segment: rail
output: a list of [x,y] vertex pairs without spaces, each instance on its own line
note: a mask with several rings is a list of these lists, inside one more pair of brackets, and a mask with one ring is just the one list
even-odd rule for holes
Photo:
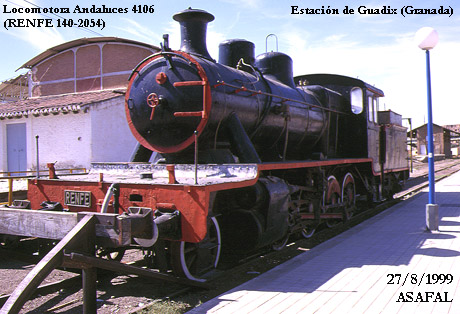
[[[29,178],[33,178],[37,177],[37,171],[36,170],[32,171],[14,171],[0,172],[0,181],[4,180],[8,181],[8,202],[0,202],[0,205],[6,205],[11,206],[13,201],[13,192],[14,180],[21,179]],[[55,174],[64,175],[87,174],[87,168],[66,168],[64,169],[55,169]],[[41,172],[45,178],[45,176],[49,177],[49,170],[38,170],[38,175],[42,177]],[[22,174],[26,174],[30,172],[30,175],[19,175]]]

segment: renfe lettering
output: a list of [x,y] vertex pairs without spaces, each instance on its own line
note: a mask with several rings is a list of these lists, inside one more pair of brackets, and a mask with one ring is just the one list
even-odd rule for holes
[[31,27],[53,27],[52,19],[7,19],[5,22],[5,28],[17,27],[22,28],[22,27],[26,28]]
[[64,193],[64,199],[65,205],[76,206],[87,207],[91,207],[91,192],[83,191],[73,191],[65,190]]

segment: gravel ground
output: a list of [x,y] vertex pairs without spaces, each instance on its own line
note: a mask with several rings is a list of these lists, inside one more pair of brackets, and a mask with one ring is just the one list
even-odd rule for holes
[[[98,270],[98,281],[97,304],[99,314],[122,313],[129,313],[140,307],[152,302],[159,297],[162,297],[184,287],[182,287],[128,275],[119,275]],[[78,277],[71,285],[49,294],[37,295],[26,303],[20,313],[58,313],[77,314],[82,313],[82,306],[83,292],[81,288],[81,280],[79,274],[62,270],[54,270],[45,280],[41,285],[74,277]],[[12,293],[22,280],[35,265],[17,259],[5,258],[4,249],[0,249],[0,287],[1,295]],[[140,257],[138,251],[129,251],[123,262],[129,262]]]

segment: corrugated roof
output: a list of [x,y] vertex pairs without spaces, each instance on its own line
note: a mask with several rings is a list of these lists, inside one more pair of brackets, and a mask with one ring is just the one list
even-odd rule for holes
[[46,96],[21,100],[0,105],[0,119],[26,117],[30,115],[43,115],[63,113],[74,112],[78,112],[82,109],[93,104],[119,97],[123,97],[126,89],[118,89],[116,90],[108,90],[80,93]]
[[[442,128],[444,132],[449,132],[450,134],[450,136],[459,136],[460,134],[460,132],[454,130],[449,128],[446,126],[440,126],[434,123],[433,122],[433,126],[435,126],[439,128]],[[413,129],[412,132],[416,134],[417,134],[418,130],[423,128],[427,128],[427,124],[425,124]],[[410,131],[407,133],[410,134]]]
[[14,98],[18,99],[27,97],[28,87],[28,79],[27,74],[22,74],[16,77],[6,80],[0,83],[0,95],[1,99],[6,98]]

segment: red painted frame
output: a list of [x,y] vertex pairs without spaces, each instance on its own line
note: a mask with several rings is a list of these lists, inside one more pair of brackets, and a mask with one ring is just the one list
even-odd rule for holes
[[[239,188],[255,184],[263,171],[296,169],[351,164],[368,164],[371,171],[372,159],[366,158],[362,159],[344,159],[317,161],[266,163],[258,164],[258,175],[253,179],[237,182],[233,182],[205,185],[159,184],[128,184],[120,183],[120,194],[119,198],[120,208],[120,214],[131,206],[147,207],[154,209],[167,205],[175,208],[181,212],[182,234],[182,241],[191,242],[199,242],[206,236],[207,228],[207,218],[209,210],[211,192]],[[61,179],[29,179],[28,195],[32,208],[37,210],[43,200],[64,203],[64,190],[85,191],[92,192],[91,208],[69,206],[70,211],[88,211],[99,212],[105,196],[111,184],[110,182],[73,181]],[[130,195],[141,195],[142,201],[130,201]],[[405,169],[386,170],[390,172],[409,170]],[[113,207],[109,207],[109,211],[113,211]],[[373,173],[374,177],[380,174]]]

